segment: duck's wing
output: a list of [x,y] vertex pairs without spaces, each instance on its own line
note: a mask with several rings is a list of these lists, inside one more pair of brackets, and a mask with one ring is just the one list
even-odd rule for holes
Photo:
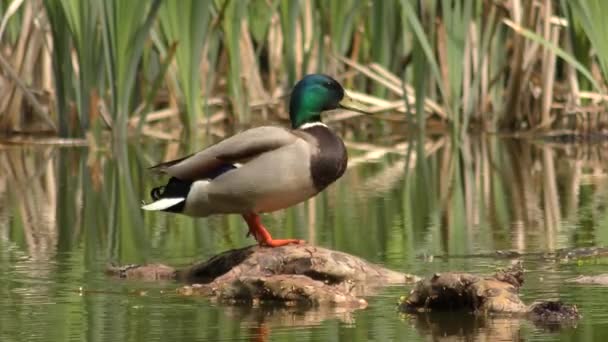
[[290,130],[285,128],[272,126],[263,126],[261,127],[253,128],[237,134],[192,155],[179,159],[161,163],[150,168],[153,171],[164,173],[183,180],[196,180],[206,178],[227,164],[244,163],[252,159],[261,154],[274,150],[283,146],[291,144],[300,138]]

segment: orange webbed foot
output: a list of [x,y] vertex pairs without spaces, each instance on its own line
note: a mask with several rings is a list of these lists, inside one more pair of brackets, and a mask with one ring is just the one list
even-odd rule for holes
[[302,244],[306,242],[304,240],[292,239],[272,239],[270,240],[262,241],[258,241],[259,245],[259,246],[274,247],[279,247],[291,244]]
[[302,244],[306,241],[297,239],[273,239],[270,234],[261,222],[259,215],[255,214],[244,214],[243,217],[248,224],[249,230],[246,236],[252,235],[257,241],[259,246],[268,247],[279,247],[291,244]]

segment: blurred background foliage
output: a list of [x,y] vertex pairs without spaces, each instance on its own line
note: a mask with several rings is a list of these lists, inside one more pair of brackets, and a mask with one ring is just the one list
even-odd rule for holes
[[[499,250],[538,253],[566,248],[608,245],[607,181],[604,104],[608,77],[607,2],[600,0],[460,0],[312,1],[290,0],[0,0],[0,209],[0,306],[0,337],[9,340],[87,338],[92,339],[147,340],[173,334],[208,340],[246,336],[258,341],[269,333],[264,324],[275,327],[274,340],[387,340],[435,334],[396,319],[394,305],[403,288],[373,298],[369,309],[358,313],[294,312],[225,307],[205,302],[201,305],[164,291],[176,283],[156,285],[114,281],[102,274],[107,262],[156,262],[180,265],[252,242],[245,236],[246,226],[237,215],[195,219],[161,213],[142,213],[138,204],[160,180],[145,171],[148,166],[212,143],[247,126],[273,121],[287,123],[286,103],[291,86],[306,73],[321,72],[334,76],[375,115],[367,118],[351,112],[337,112],[325,119],[343,138],[349,150],[349,168],[344,177],[322,194],[293,208],[263,216],[275,235],[297,237],[314,244],[351,253],[394,269],[423,275],[451,270],[491,273],[500,260],[462,256]],[[603,260],[583,264],[530,262],[524,295],[532,299],[558,297],[581,305],[585,317],[577,330],[563,332],[560,337],[589,341],[608,332],[602,288],[580,288],[565,282],[580,273],[600,272]],[[498,337],[473,329],[477,339],[507,340],[521,330],[508,328]],[[496,131],[535,137],[531,139],[497,139]],[[523,326],[521,336],[556,337],[550,332],[537,332]],[[565,134],[586,134],[599,140],[573,139]],[[466,323],[451,323],[467,337]],[[110,145],[110,138],[129,142]]]
[[[110,129],[116,139],[142,134],[165,139],[192,138],[201,127],[226,120],[241,124],[286,117],[284,102],[291,86],[306,73],[324,72],[337,78],[354,91],[352,96],[368,105],[379,119],[403,120],[422,131],[432,122],[457,134],[473,129],[521,131],[574,130],[605,129],[603,113],[608,69],[608,24],[604,19],[608,4],[604,1],[445,0],[337,1],[292,0],[131,0],[1,0],[0,5],[0,89],[4,95],[0,103],[0,130],[3,134],[48,132],[64,137],[81,137],[91,131],[97,136]],[[348,114],[337,119],[350,120]]]

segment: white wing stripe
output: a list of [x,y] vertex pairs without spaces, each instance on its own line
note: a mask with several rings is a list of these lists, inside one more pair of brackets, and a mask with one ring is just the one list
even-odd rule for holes
[[163,198],[161,199],[156,201],[142,206],[143,211],[144,210],[155,211],[163,210],[182,202],[185,201],[185,198]]

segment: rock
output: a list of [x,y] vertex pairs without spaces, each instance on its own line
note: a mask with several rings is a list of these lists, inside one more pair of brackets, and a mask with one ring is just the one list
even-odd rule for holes
[[188,284],[177,291],[183,295],[199,295],[225,302],[249,302],[255,305],[265,302],[281,302],[288,305],[304,303],[315,306],[328,305],[350,307],[362,307],[367,304],[361,297],[369,294],[384,285],[413,283],[419,279],[414,276],[397,272],[369,263],[360,258],[344,253],[304,244],[270,248],[255,246],[232,250],[217,255],[206,261],[178,270],[162,264],[134,265],[109,268],[108,273],[122,278],[151,280],[174,279]]
[[517,294],[519,286],[523,283],[523,268],[519,262],[506,270],[502,270],[492,277],[482,277],[466,273],[448,272],[434,275],[430,278],[418,282],[407,298],[404,298],[400,304],[400,310],[407,312],[448,311],[464,310],[468,312],[498,312],[519,313],[526,312],[527,308],[519,298]]
[[428,279],[418,282],[410,294],[400,305],[401,311],[412,312],[441,311],[454,311],[463,310],[474,313],[487,312],[521,313],[527,311],[527,307],[518,297],[516,287],[509,283],[492,278],[485,278],[465,273],[449,273],[437,274]]
[[450,311],[461,311],[483,316],[488,313],[516,315],[530,319],[539,324],[572,321],[579,319],[580,315],[576,306],[553,301],[540,302],[527,306],[519,299],[518,291],[523,282],[523,269],[520,263],[516,263],[509,268],[497,272],[494,276],[485,277],[464,273],[457,273],[449,272],[441,274],[436,274],[429,278],[419,281],[407,297],[402,299],[399,305],[401,311],[409,313],[416,313]]
[[565,304],[560,301],[544,301],[546,302],[541,302],[530,305],[528,316],[533,321],[544,325],[549,324],[561,323],[569,321],[576,321],[582,317],[576,305],[571,305]]
[[223,302],[235,303],[240,302],[275,302],[279,301],[288,304],[309,303],[318,306],[328,304],[338,306],[345,306],[359,308],[367,307],[367,303],[364,299],[356,297],[356,293],[352,291],[351,282],[345,282],[338,285],[332,285],[301,275],[287,275],[282,274],[265,277],[243,276],[227,281],[222,279],[206,284],[194,284],[198,286],[185,286],[177,292],[186,295],[201,295],[211,297]]
[[220,277],[235,278],[248,275],[259,276],[264,276],[280,274],[298,274],[330,284],[340,283],[349,280],[354,282],[371,284],[381,282],[387,284],[402,284],[415,281],[417,277],[393,271],[370,263],[362,259],[352,255],[319,247],[304,245],[289,245],[276,248],[270,248],[255,246],[232,250],[219,254],[204,262],[192,266],[184,270],[178,271],[178,278],[189,283],[208,283]]

